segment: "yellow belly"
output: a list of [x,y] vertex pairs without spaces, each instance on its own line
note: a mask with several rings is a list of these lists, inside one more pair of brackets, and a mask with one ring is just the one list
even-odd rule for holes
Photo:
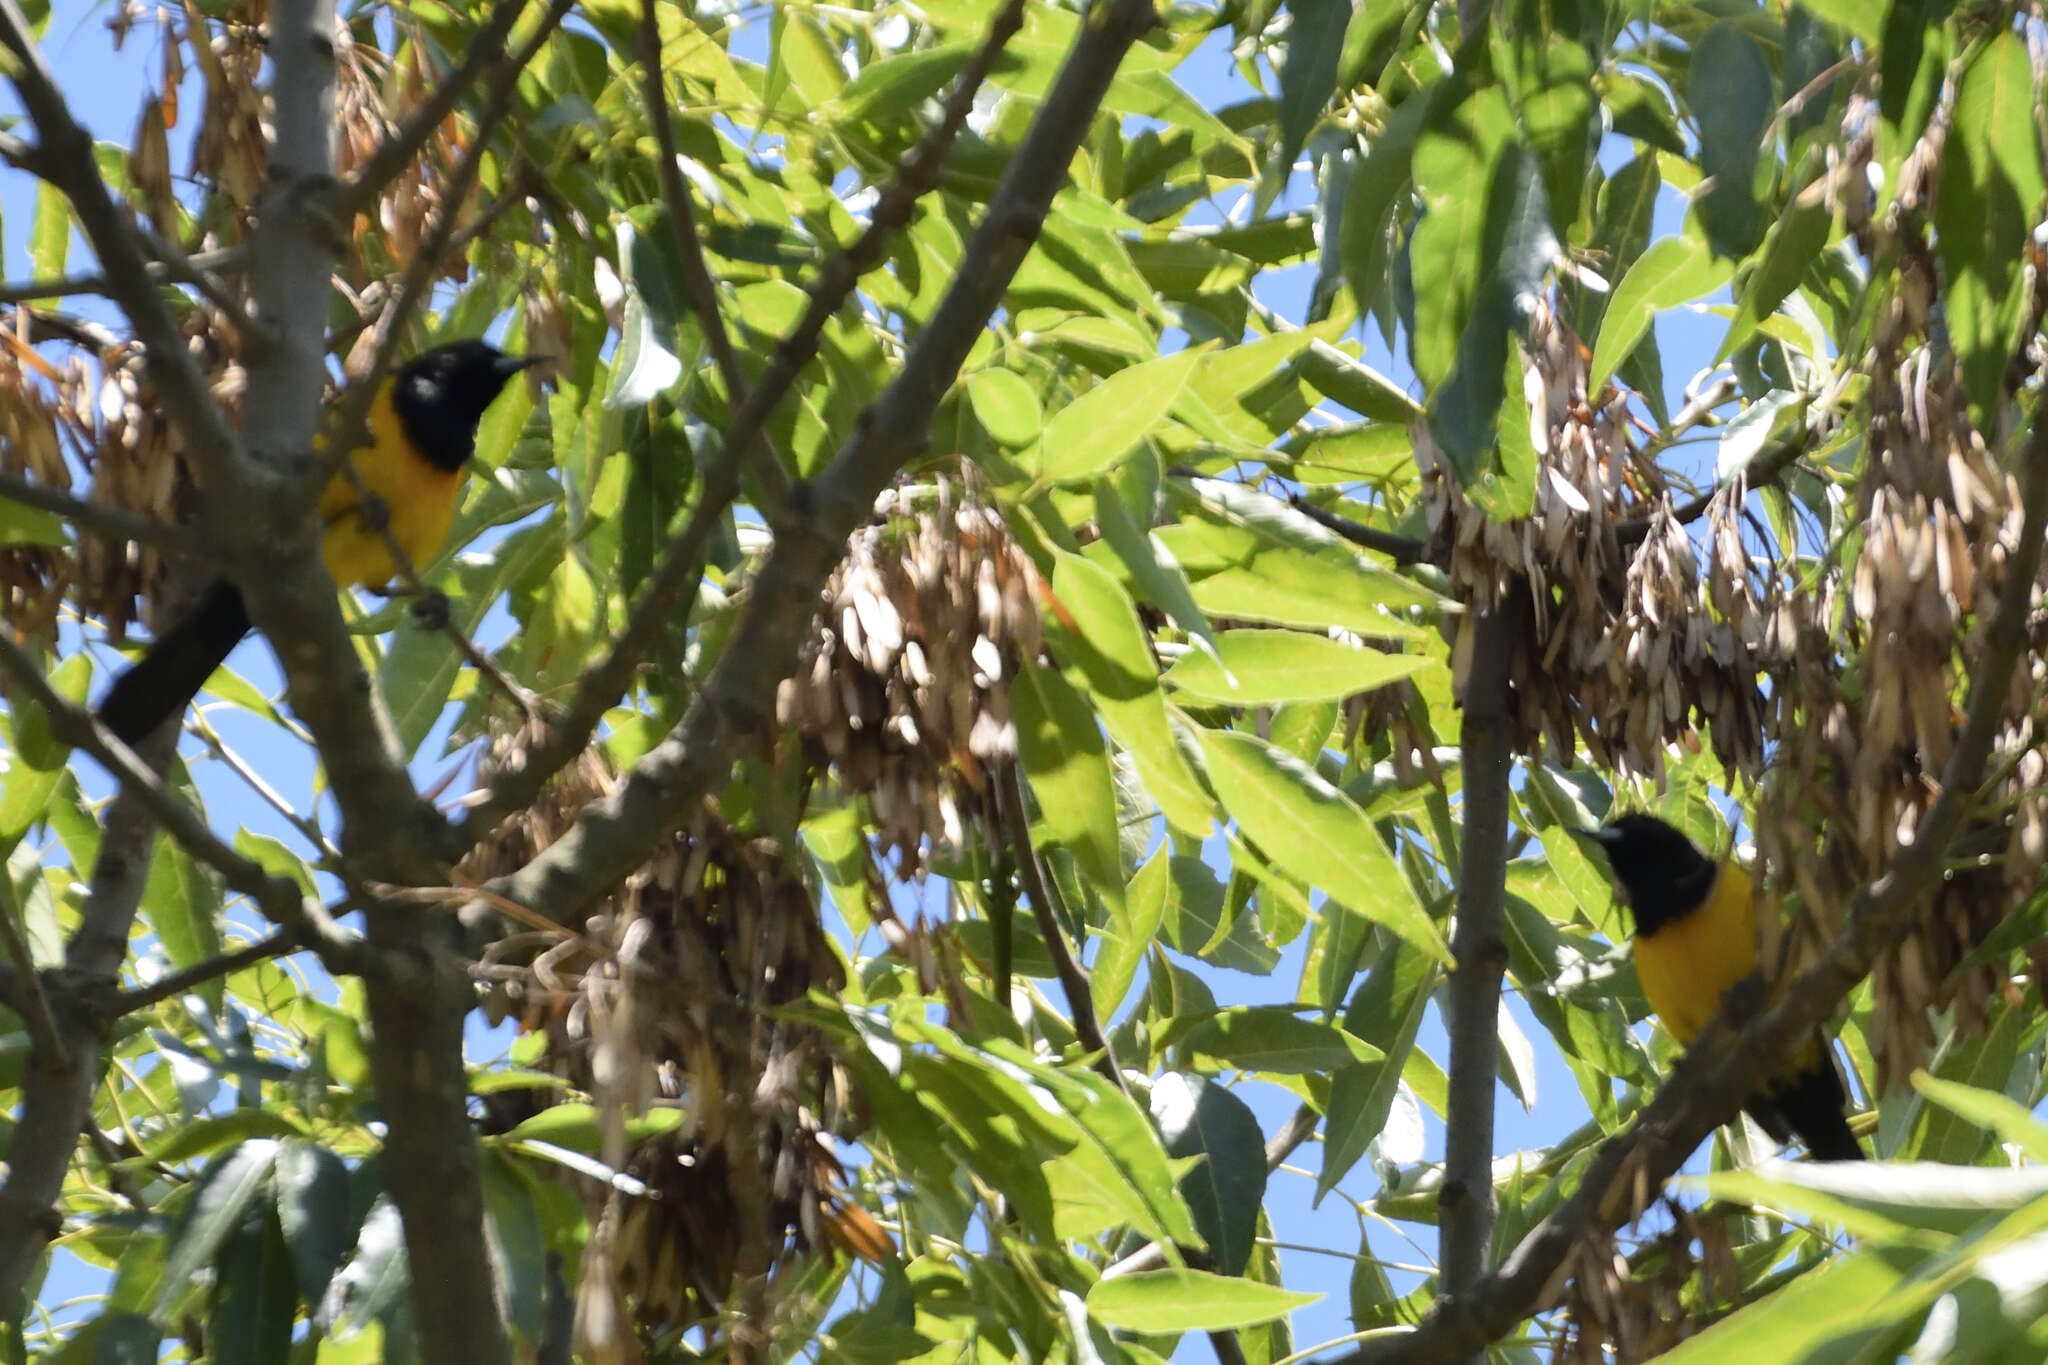
[[[350,460],[367,490],[384,503],[390,532],[419,570],[439,552],[451,525],[462,472],[441,471],[414,456],[401,431],[388,384],[373,403],[368,420],[373,446],[351,453]],[[322,557],[338,586],[383,588],[397,576],[397,567],[383,534],[360,516],[361,499],[346,471],[338,471],[322,493],[318,508],[325,532]]]
[[1756,963],[1755,906],[1750,881],[1743,869],[1724,862],[1711,894],[1701,908],[1650,936],[1636,936],[1633,952],[1638,978],[1650,1006],[1664,1026],[1681,1043],[1689,1044],[1717,1013],[1724,993],[1753,969]]

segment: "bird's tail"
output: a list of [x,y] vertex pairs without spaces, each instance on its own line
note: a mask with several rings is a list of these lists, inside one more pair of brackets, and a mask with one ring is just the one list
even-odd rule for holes
[[1813,1158],[1821,1161],[1862,1160],[1867,1156],[1846,1120],[1846,1094],[1829,1052],[1822,1046],[1810,1064],[1791,1077],[1769,1088],[1760,1101],[1774,1111],[1785,1127],[1800,1138]]
[[241,592],[223,579],[210,587],[193,611],[155,641],[139,661],[120,675],[100,702],[99,721],[131,747],[167,720],[178,716],[251,627]]

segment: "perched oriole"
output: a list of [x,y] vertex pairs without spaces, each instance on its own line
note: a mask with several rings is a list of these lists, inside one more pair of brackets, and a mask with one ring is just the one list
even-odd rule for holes
[[[430,349],[396,370],[381,387],[368,414],[369,444],[348,456],[364,486],[381,504],[391,536],[417,566],[436,555],[448,533],[465,465],[473,455],[477,425],[510,377],[540,358],[508,355],[474,338]],[[100,704],[99,719],[116,735],[131,745],[182,710],[251,627],[240,590],[222,579],[206,589],[194,610],[157,638],[141,660],[118,677]],[[338,586],[382,588],[397,574],[397,564],[375,518],[363,516],[363,499],[344,471],[338,471],[322,492],[318,509],[324,526],[322,558]]]
[[[1750,877],[1731,860],[1710,861],[1685,834],[1657,817],[1629,813],[1600,828],[1576,831],[1602,846],[1635,922],[1633,957],[1643,993],[1664,1027],[1682,1044],[1689,1044],[1719,1011],[1723,994],[1757,966],[1756,907]],[[1819,1035],[1784,1074],[1767,1081],[1745,1109],[1781,1145],[1797,1135],[1817,1160],[1851,1160],[1865,1155],[1845,1120],[1846,1094],[1825,1035]]]

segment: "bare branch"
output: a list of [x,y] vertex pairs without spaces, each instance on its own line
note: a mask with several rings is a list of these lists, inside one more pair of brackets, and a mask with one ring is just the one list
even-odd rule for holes
[[0,499],[48,511],[108,540],[137,542],[203,562],[218,563],[218,557],[206,543],[186,527],[164,522],[115,506],[87,501],[10,473],[0,472]]
[[53,735],[66,744],[86,751],[120,781],[125,792],[196,858],[218,871],[230,888],[247,896],[266,917],[303,935],[335,971],[346,970],[357,940],[338,928],[316,902],[306,901],[296,883],[274,875],[215,836],[203,817],[173,795],[151,769],[87,711],[55,691],[31,658],[4,633],[0,633],[0,671],[12,679],[45,714]]
[[[114,286],[104,273],[89,273],[0,285],[0,304],[30,303],[46,299],[83,295],[114,297]],[[181,257],[183,267],[212,275],[224,270],[239,268],[246,261],[246,251],[238,246]],[[172,267],[162,261],[146,261],[143,269],[153,282],[178,282]]]
[[[687,590],[700,579],[704,548],[739,489],[739,472],[769,418],[814,353],[826,322],[842,306],[863,273],[881,261],[889,237],[907,222],[918,198],[936,186],[946,158],[987,74],[1022,20],[1022,0],[1010,0],[992,23],[989,35],[956,80],[939,121],[901,161],[896,179],[882,188],[868,227],[852,246],[830,260],[811,287],[806,315],[779,344],[759,382],[746,393],[725,433],[723,450],[706,468],[697,503],[684,527],[665,545],[659,565],[606,653],[579,678],[569,708],[533,749],[521,770],[497,776],[487,799],[464,826],[472,843],[512,812],[528,805],[550,778],[587,746],[602,717],[630,687],[634,672],[674,618]],[[994,253],[987,240],[998,209],[1027,216],[1033,233],[1045,209],[1029,207],[1038,196],[1013,164],[1004,186],[1019,186],[1007,200],[999,192],[977,241],[983,255],[964,260],[962,270],[988,264]],[[1027,163],[1027,176],[1064,175],[1066,160],[1054,171]],[[919,377],[917,384],[939,383],[941,393],[958,361],[943,378]],[[995,306],[990,302],[988,312],[971,325],[977,332]],[[923,442],[922,428],[911,434],[914,445]],[[1013,262],[1002,273],[1005,284],[1016,266]]]
[[1379,530],[1318,507],[1298,493],[1288,497],[1288,505],[1348,541],[1369,550],[1388,555],[1398,567],[1424,562],[1426,548],[1419,539]]
[[174,319],[159,294],[151,271],[136,245],[131,212],[116,203],[98,171],[91,138],[71,115],[16,0],[0,0],[0,43],[13,57],[10,79],[36,126],[38,142],[24,164],[67,194],[83,232],[101,262],[109,296],[120,305],[144,347],[149,372],[165,408],[185,438],[185,448],[205,478],[237,464],[243,446],[213,399]]
[[1094,1055],[1094,1068],[1120,1090],[1128,1089],[1111,1047],[1098,1025],[1088,976],[1076,960],[1054,909],[1051,893],[1030,836],[1028,811],[1021,767],[1010,762],[996,778],[996,796],[1003,828],[1041,936],[1052,960],[1072,1017],[1071,1021],[1083,1047]]
[[186,992],[197,986],[269,959],[288,954],[301,946],[298,935],[288,928],[250,943],[241,948],[169,974],[145,987],[117,994],[105,1003],[101,1013],[109,1019],[137,1011]]
[[14,994],[19,997],[19,1009],[33,1045],[33,1054],[43,1064],[64,1071],[71,1066],[70,1054],[51,1008],[42,978],[36,968],[28,946],[12,914],[0,910],[0,938],[14,964],[11,980],[19,984]]
[[429,95],[394,128],[350,181],[331,192],[322,208],[335,223],[345,223],[356,214],[369,211],[384,188],[406,168],[481,77],[501,62],[509,33],[526,6],[526,0],[499,0],[485,25],[478,30],[456,68],[435,80]]
[[1456,1295],[1473,1285],[1485,1271],[1497,1212],[1492,1172],[1501,986],[1508,955],[1503,923],[1514,727],[1510,685],[1518,635],[1528,628],[1526,611],[1516,612],[1521,595],[1470,617],[1462,627],[1473,632],[1471,663],[1462,700],[1460,744],[1465,782],[1454,935],[1446,1021],[1450,1050],[1444,1181],[1438,1196],[1441,1283],[1445,1294]]
[[[686,289],[734,408],[741,406],[749,388],[725,327],[713,277],[704,258],[693,204],[679,168],[679,155],[669,111],[662,63],[657,0],[643,0],[638,37],[644,100],[659,152],[658,176],[669,212]],[[779,512],[788,500],[788,480],[778,455],[764,432],[757,437],[747,455],[773,509]]]
[[1476,1352],[1542,1307],[1544,1292],[1590,1227],[1616,1227],[1633,1213],[1633,1191],[1662,1184],[1718,1125],[1733,1118],[1777,1060],[1803,1047],[1883,955],[1910,930],[1918,907],[1943,875],[1949,846],[1976,803],[1986,762],[2025,641],[2032,592],[2048,527],[2048,421],[2038,420],[2023,459],[2024,514],[2020,537],[2006,565],[2003,592],[1976,664],[1966,720],[1939,780],[1939,794],[1887,871],[1857,895],[1844,916],[1847,929],[1815,966],[1784,986],[1770,1010],[1738,1023],[1734,1015],[1759,993],[1739,989],[1683,1056],[1635,1126],[1602,1144],[1574,1193],[1526,1235],[1502,1264],[1459,1296],[1440,1298],[1413,1330],[1365,1343],[1331,1365],[1424,1365]]

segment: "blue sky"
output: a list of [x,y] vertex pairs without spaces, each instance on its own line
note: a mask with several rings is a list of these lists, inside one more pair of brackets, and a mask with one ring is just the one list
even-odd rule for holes
[[[1316,1151],[1307,1146],[1269,1186],[1268,1205],[1282,1241],[1286,1283],[1329,1296],[1295,1316],[1296,1345],[1310,1344],[1349,1332],[1347,1285],[1361,1230],[1361,1215],[1339,1192],[1311,1209]],[[91,92],[76,111],[99,138],[126,143],[141,94],[158,69],[153,29],[139,24],[120,55],[109,52],[101,7],[62,4],[49,30],[46,51],[66,89]],[[1497,1149],[1503,1153],[1547,1145],[1583,1124],[1589,1115],[1575,1081],[1528,1010],[1511,994],[1508,1011],[1534,1046],[1537,1082],[1533,1107],[1526,1110],[1504,1086],[1498,1094]],[[303,806],[315,788],[309,752],[273,728],[223,707],[211,713],[224,738],[288,797]],[[249,828],[297,844],[297,835],[219,763],[201,762],[194,770],[216,826]],[[1658,334],[1675,409],[1685,380],[1709,359],[1725,324],[1711,317],[1677,313],[1660,321]],[[1222,1003],[1283,1003],[1293,1000],[1305,941],[1297,940],[1265,978],[1197,966]],[[0,231],[7,280],[28,277],[27,241],[34,208],[33,183],[20,173],[0,169]],[[1250,94],[1220,39],[1210,42],[1177,72],[1182,84],[1207,106],[1231,102]],[[1433,1230],[1374,1224],[1370,1230],[1374,1254],[1399,1263],[1425,1264],[1433,1253]],[[1282,317],[1302,318],[1315,267],[1304,266],[1264,276],[1259,297]],[[1293,1095],[1271,1085],[1247,1084],[1238,1088],[1269,1133],[1280,1125],[1298,1103]],[[260,687],[276,688],[276,673],[262,644],[252,642],[237,652],[232,664]],[[47,1287],[46,1303],[91,1290],[95,1280],[74,1264]],[[1712,477],[1712,443],[1683,448],[1677,457],[1683,471],[1702,480]],[[510,1033],[486,1031],[479,1022],[470,1035],[473,1060],[501,1054]],[[1406,365],[1380,347],[1376,332],[1367,332],[1370,361],[1400,379],[1409,379]],[[1448,1058],[1445,1038],[1433,1011],[1418,1044],[1441,1062]],[[454,760],[437,757],[414,764],[422,786],[440,780]],[[1659,234],[1676,230],[1681,206],[1667,190],[1656,225]],[[1442,1156],[1442,1124],[1428,1115],[1424,1127],[1427,1158]],[[1307,207],[1313,187],[1299,174],[1281,206]],[[1369,1197],[1374,1183],[1362,1164],[1345,1184],[1353,1196]],[[80,299],[69,306],[89,316],[116,321],[103,302]],[[186,120],[173,135],[177,147],[196,125],[197,98],[185,100]],[[755,58],[765,52],[765,22],[739,48]],[[1190,1342],[1181,1359],[1210,1359],[1206,1343]],[[89,254],[75,245],[69,269],[89,269]],[[104,793],[104,780],[88,770],[88,790]],[[907,893],[928,908],[940,904],[936,895]],[[1413,1277],[1396,1275],[1396,1289],[1407,1289]],[[0,111],[13,112],[8,96],[0,96]],[[438,754],[437,737],[421,753]],[[500,610],[495,629],[508,624]]]

